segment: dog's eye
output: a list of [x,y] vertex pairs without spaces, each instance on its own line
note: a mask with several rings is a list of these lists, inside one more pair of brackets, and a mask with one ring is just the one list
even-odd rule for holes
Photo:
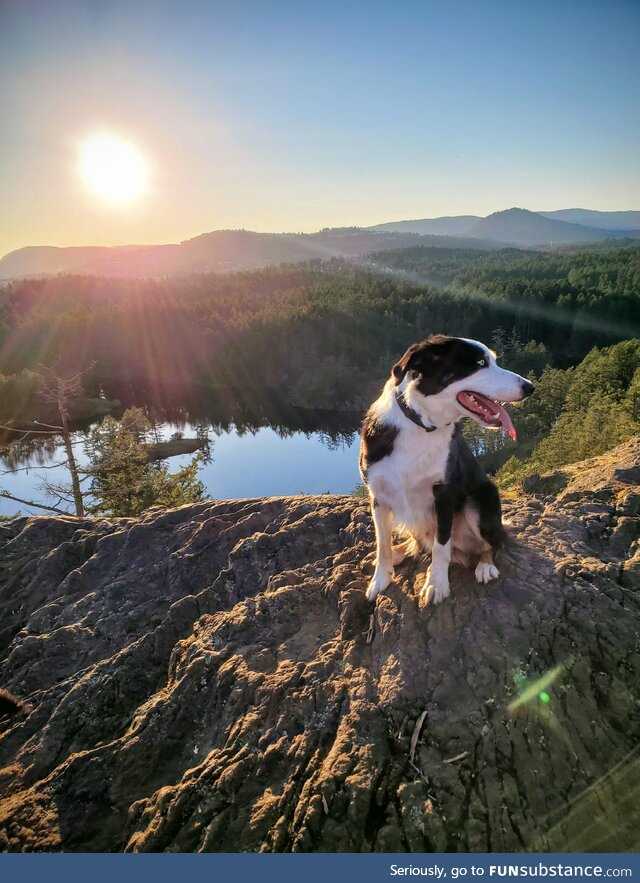
[[478,365],[482,367],[486,366],[486,359],[482,358],[477,363]]

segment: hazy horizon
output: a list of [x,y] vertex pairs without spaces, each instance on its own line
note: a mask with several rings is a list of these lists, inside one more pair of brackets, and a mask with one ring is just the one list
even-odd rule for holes
[[[322,227],[310,225],[307,229],[296,229],[280,230],[251,228],[247,226],[233,227],[220,227],[213,229],[199,231],[189,236],[179,237],[172,241],[140,241],[124,240],[120,242],[107,243],[90,241],[84,242],[74,242],[61,245],[50,242],[30,242],[5,252],[0,252],[0,259],[11,252],[26,248],[55,247],[59,248],[72,247],[97,247],[116,248],[125,246],[168,245],[178,244],[208,233],[231,231],[239,231],[261,233],[270,233],[286,235],[294,235],[319,232],[323,229],[337,229],[354,227],[359,226],[350,224],[336,225],[329,224]],[[611,209],[587,208],[583,206],[569,206],[558,209],[526,209],[535,213],[548,212],[555,212],[565,210],[579,210],[613,212],[636,211],[640,212],[640,209]],[[435,220],[448,217],[456,217],[452,215],[443,215],[432,218],[424,216],[417,216],[413,218],[389,218],[373,223],[362,228],[373,227],[377,224],[394,223],[415,220]],[[471,216],[477,214],[473,212],[460,212],[458,216]],[[524,206],[509,206],[509,208],[527,208]],[[496,209],[497,213],[508,209]],[[439,237],[444,234],[434,234]],[[580,222],[568,221],[575,224]]]
[[[534,5],[457,0],[445,6],[434,2],[271,3],[139,2],[62,0],[54,5],[0,3],[0,117],[5,123],[0,155],[0,255],[25,246],[156,244],[178,242],[215,229],[246,229],[261,232],[312,232],[324,227],[367,226],[399,220],[468,214],[483,216],[518,205],[539,212],[576,207],[605,211],[640,210],[639,142],[640,59],[636,50],[640,5],[630,2],[544,2]],[[138,153],[145,168],[136,197],[114,205],[86,186],[78,172],[78,151],[93,137],[104,134],[116,136]]]

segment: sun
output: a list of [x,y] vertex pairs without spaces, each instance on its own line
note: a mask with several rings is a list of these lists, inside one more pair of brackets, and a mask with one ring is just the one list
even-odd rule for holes
[[81,179],[89,190],[106,201],[115,204],[131,203],[137,200],[146,190],[149,176],[147,163],[135,146],[122,138],[109,134],[99,134],[86,139],[79,146],[79,171]]

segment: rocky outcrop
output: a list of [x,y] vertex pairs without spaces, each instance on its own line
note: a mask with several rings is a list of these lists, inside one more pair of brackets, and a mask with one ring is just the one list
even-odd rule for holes
[[0,525],[0,684],[31,706],[26,713],[0,717],[0,846],[6,850],[253,851],[356,851],[617,850],[637,848],[640,714],[640,521],[640,441],[635,440],[602,457],[565,470],[561,491],[547,496],[530,496],[505,504],[515,539],[500,561],[501,579],[489,587],[476,586],[472,574],[453,568],[453,597],[435,609],[420,610],[414,583],[427,564],[409,560],[399,567],[395,583],[373,608],[365,601],[364,588],[372,569],[372,528],[365,500],[332,496],[206,502],[168,511],[150,511],[140,520],[27,517]]

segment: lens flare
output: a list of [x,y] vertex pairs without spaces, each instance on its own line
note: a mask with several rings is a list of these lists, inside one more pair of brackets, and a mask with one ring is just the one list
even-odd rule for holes
[[509,713],[513,713],[519,709],[537,699],[546,704],[550,702],[550,696],[546,691],[561,674],[565,669],[566,663],[557,666],[530,684],[524,684],[522,677],[514,678],[520,689],[518,697],[510,703],[507,709]]
[[105,201],[116,204],[129,203],[139,198],[146,189],[148,180],[148,167],[143,157],[134,145],[114,135],[108,134],[100,134],[87,139],[79,145],[79,174],[86,187]]

